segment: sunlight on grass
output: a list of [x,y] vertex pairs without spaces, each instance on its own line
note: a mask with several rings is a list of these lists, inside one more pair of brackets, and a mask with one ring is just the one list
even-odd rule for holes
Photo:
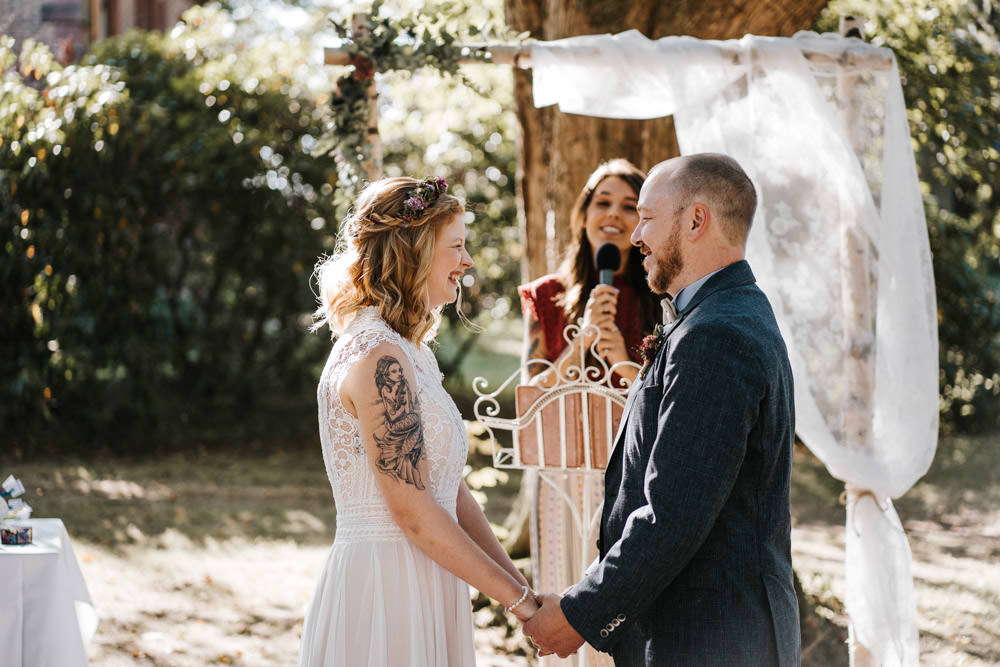
[[219,540],[238,538],[248,540],[293,538],[306,543],[328,543],[333,537],[336,513],[318,445],[313,453],[283,451],[246,457],[235,453],[180,453],[148,461],[106,459],[81,465],[22,464],[17,471],[27,481],[36,517],[61,516],[74,539],[82,538],[108,547],[135,544],[168,548],[179,533],[193,544],[202,544],[208,534]]
[[[91,652],[96,665],[134,664],[134,655],[165,665],[209,664],[226,655],[235,663],[252,653],[264,664],[284,664],[297,648],[303,610],[335,532],[336,514],[316,435],[299,441],[260,439],[252,447],[242,435],[214,448],[197,447],[145,459],[106,456],[92,459],[25,462],[7,471],[22,479],[36,517],[61,517],[69,531],[102,622]],[[1000,615],[986,613],[1000,602],[1000,473],[995,461],[1000,451],[1000,435],[942,439],[930,473],[895,503],[912,545],[923,665],[994,665],[1000,658]],[[842,628],[846,621],[844,607],[844,507],[837,502],[843,487],[811,453],[801,447],[795,454],[792,494],[794,564],[804,588],[820,605],[819,613]],[[501,525],[518,493],[521,471],[493,471],[479,441],[473,443],[467,471],[471,487],[478,487],[489,521]],[[486,653],[513,658],[519,640],[502,626],[486,626],[495,609],[477,606],[477,642],[487,642]],[[487,338],[476,354],[516,368],[517,359]],[[469,437],[479,440],[479,430],[472,424]]]

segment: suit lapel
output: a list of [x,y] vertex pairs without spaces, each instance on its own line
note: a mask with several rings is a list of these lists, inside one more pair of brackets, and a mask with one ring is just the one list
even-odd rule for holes
[[645,382],[646,378],[650,377],[651,372],[658,364],[660,358],[664,353],[667,341],[670,335],[676,328],[683,318],[683,314],[680,314],[674,322],[667,326],[662,335],[663,341],[657,351],[656,356],[649,366],[642,380],[637,378],[632,388],[630,389],[609,458],[609,465],[619,448],[619,445],[625,432],[629,414],[637,396]]
[[637,378],[630,390],[608,460],[610,468],[625,433],[630,413],[636,397],[650,372],[657,366],[669,338],[689,313],[710,295],[718,291],[755,283],[755,277],[745,259],[724,268],[706,281],[674,321],[665,328],[663,335],[663,342],[642,381]]
[[627,396],[626,401],[613,444],[612,454],[622,433],[632,406],[640,388],[644,383],[644,378],[640,380],[637,376]]

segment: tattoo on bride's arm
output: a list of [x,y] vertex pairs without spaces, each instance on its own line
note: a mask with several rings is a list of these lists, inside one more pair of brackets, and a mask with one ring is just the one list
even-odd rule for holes
[[374,379],[383,412],[384,428],[373,436],[379,449],[377,468],[382,472],[422,490],[424,486],[418,466],[423,456],[424,440],[417,396],[408,383],[399,360],[390,355],[384,355],[377,361]]

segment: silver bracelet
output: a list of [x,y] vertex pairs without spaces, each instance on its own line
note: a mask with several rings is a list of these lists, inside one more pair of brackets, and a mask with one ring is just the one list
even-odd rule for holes
[[505,607],[505,612],[510,613],[519,606],[525,602],[529,595],[531,591],[529,587],[522,585],[522,595],[518,600],[511,604]]

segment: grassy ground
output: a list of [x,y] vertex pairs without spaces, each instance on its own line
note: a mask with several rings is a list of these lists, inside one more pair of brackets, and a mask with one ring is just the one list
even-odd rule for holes
[[[1000,467],[1000,434],[989,437],[944,439],[939,444],[936,458],[928,474],[895,504],[912,549],[922,665],[1000,665]],[[822,604],[820,612],[841,627],[847,623],[842,603],[844,592],[844,511],[837,499],[843,485],[831,478],[821,463],[803,450],[796,457],[793,485],[793,561],[805,590]]]
[[[271,451],[178,453],[147,461],[109,460],[68,463],[24,463],[13,470],[25,483],[37,516],[59,516],[65,521],[102,623],[90,648],[93,665],[293,665],[303,612],[335,527],[335,514],[318,449],[277,442]],[[913,546],[921,637],[922,665],[990,665],[1000,662],[1000,470],[995,464],[1000,438],[943,440],[932,472],[896,504]],[[795,565],[806,591],[820,601],[822,614],[843,627],[843,509],[837,502],[840,486],[812,456],[801,450],[796,459],[793,544]],[[476,612],[481,665],[529,665],[519,633],[493,623],[494,611],[487,607]],[[487,507],[493,520],[499,522],[509,506],[515,483],[489,490]],[[806,664],[824,664],[814,660],[824,648],[806,654]]]

